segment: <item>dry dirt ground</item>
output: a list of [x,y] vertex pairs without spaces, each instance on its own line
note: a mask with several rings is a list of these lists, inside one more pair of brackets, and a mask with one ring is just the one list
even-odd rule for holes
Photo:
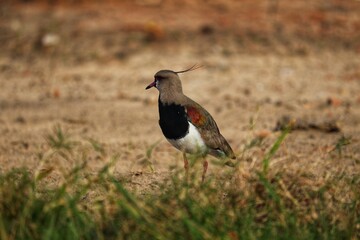
[[[158,125],[157,89],[144,90],[159,69],[181,70],[194,64],[205,65],[201,69],[181,75],[184,92],[207,109],[211,113],[241,161],[240,167],[244,173],[252,173],[261,167],[261,161],[281,132],[274,130],[284,115],[292,121],[296,129],[290,133],[273,159],[270,168],[296,175],[306,173],[314,181],[323,179],[330,174],[359,175],[360,167],[360,33],[359,1],[334,1],[328,4],[323,1],[313,1],[309,4],[298,1],[288,6],[272,1],[240,1],[241,4],[230,1],[185,1],[179,6],[168,1],[125,1],[115,4],[75,4],[67,2],[63,4],[5,2],[1,5],[0,48],[0,173],[21,165],[33,170],[39,167],[39,161],[50,149],[46,139],[55,126],[59,126],[85,149],[91,138],[102,144],[108,157],[99,157],[97,152],[89,151],[86,160],[94,171],[111,156],[119,154],[114,172],[134,180],[138,189],[145,189],[169,176],[174,166],[182,167],[181,154],[166,142]],[[229,168],[210,164],[209,175],[220,176]],[[153,144],[157,144],[150,158],[153,170],[147,161],[146,152]],[[340,153],[336,147],[342,137],[349,140]],[[263,138],[262,143],[249,148],[251,140]],[[196,164],[194,169],[201,171],[201,164]],[[62,160],[64,164],[73,164]]]

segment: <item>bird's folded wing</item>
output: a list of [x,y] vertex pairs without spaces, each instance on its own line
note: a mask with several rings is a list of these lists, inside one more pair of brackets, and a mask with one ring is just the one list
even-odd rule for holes
[[186,112],[188,119],[199,131],[205,143],[210,149],[223,151],[226,156],[232,158],[235,156],[230,146],[226,140],[221,134],[216,123],[210,114],[206,110],[196,103],[192,101],[192,104],[185,105]]

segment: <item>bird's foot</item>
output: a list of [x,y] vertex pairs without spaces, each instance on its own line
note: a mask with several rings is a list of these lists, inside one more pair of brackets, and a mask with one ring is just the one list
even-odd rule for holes
[[205,179],[206,173],[208,168],[208,164],[207,160],[204,160],[203,167],[202,182],[203,183]]

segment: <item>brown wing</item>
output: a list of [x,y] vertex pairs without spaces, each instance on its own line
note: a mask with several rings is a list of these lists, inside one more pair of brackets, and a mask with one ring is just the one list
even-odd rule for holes
[[197,103],[190,99],[188,99],[187,104],[183,105],[185,106],[188,119],[193,125],[197,127],[205,143],[210,149],[210,154],[211,154],[217,157],[221,157],[225,154],[227,158],[232,158],[232,159],[236,158],[230,146],[226,140],[221,134],[215,121],[209,113]]

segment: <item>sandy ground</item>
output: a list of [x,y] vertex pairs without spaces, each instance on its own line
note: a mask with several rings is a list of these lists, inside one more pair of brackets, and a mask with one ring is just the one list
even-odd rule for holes
[[[157,89],[144,90],[153,79],[153,75],[160,69],[182,70],[194,64],[205,65],[201,69],[181,75],[184,92],[207,109],[217,122],[222,133],[228,140],[242,163],[241,168],[246,172],[252,172],[260,167],[261,160],[279,135],[280,131],[274,131],[279,120],[284,116],[297,120],[297,129],[290,134],[272,161],[271,168],[295,174],[305,172],[317,179],[329,173],[359,174],[360,166],[360,58],[355,43],[344,33],[343,38],[352,44],[350,48],[344,47],[344,42],[332,43],[322,48],[308,42],[297,42],[285,45],[265,40],[255,42],[248,35],[243,42],[234,37],[237,26],[221,18],[222,13],[214,12],[214,22],[206,21],[206,16],[190,12],[187,16],[195,21],[191,25],[170,17],[168,24],[157,25],[158,18],[153,18],[156,7],[139,5],[131,18],[125,8],[119,7],[123,22],[117,26],[110,7],[105,8],[110,14],[98,13],[95,8],[73,8],[66,7],[50,8],[24,4],[16,6],[4,5],[3,9],[10,9],[1,22],[4,43],[1,47],[0,64],[0,173],[15,167],[25,166],[32,170],[39,166],[39,158],[50,149],[45,138],[57,124],[82,146],[88,146],[88,139],[94,139],[103,145],[108,156],[120,155],[114,170],[120,174],[139,176],[139,183],[159,181],[168,176],[174,166],[182,166],[181,154],[166,142],[158,125]],[[86,158],[93,170],[104,164],[104,159],[90,150]],[[334,146],[342,136],[351,139],[350,144],[344,147],[340,157]],[[150,160],[154,168],[154,173],[145,161],[147,149],[158,141]],[[210,175],[221,175],[227,168],[211,164],[209,169]],[[265,138],[262,144],[246,150],[246,146],[258,136]],[[55,33],[55,43],[44,43],[44,36]],[[179,30],[168,33],[167,29],[185,27],[188,35]],[[245,11],[264,8],[245,4]],[[224,12],[234,13],[224,0]],[[145,13],[144,25],[136,16]],[[338,131],[330,131],[327,124],[338,127]],[[226,32],[217,32],[222,23]],[[354,17],[355,8],[348,16]],[[183,8],[192,8],[190,2]],[[196,32],[200,25],[201,35]],[[200,164],[194,167],[200,171]]]

